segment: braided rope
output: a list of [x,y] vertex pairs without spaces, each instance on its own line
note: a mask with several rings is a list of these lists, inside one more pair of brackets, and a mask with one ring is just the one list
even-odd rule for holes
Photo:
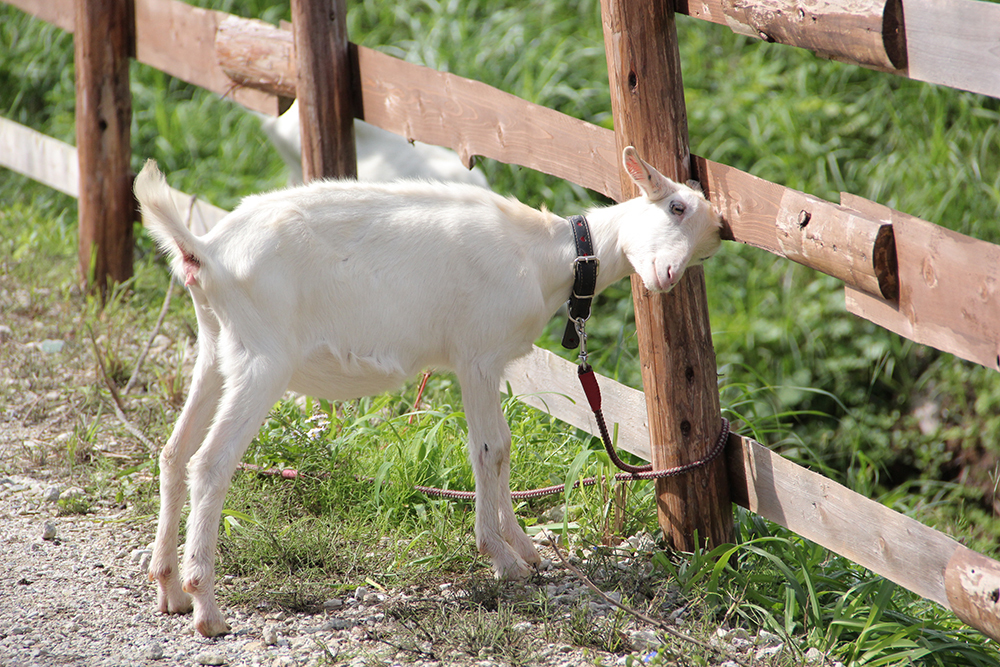
[[[646,466],[632,466],[621,461],[615,452],[613,446],[609,446],[610,440],[607,436],[607,432],[603,417],[599,412],[595,412],[606,448],[616,465],[626,471],[613,475],[616,481],[625,482],[637,480],[646,480],[677,476],[705,466],[712,462],[724,451],[730,431],[730,425],[728,419],[722,418],[722,428],[714,446],[706,456],[692,462],[660,470],[652,470],[651,464]],[[428,495],[460,500],[475,500],[475,491],[461,491],[422,486],[414,486],[416,490]],[[523,500],[561,493],[565,491],[565,484],[530,490],[510,492],[512,499]],[[573,488],[595,485],[599,478],[591,477],[574,482]]]

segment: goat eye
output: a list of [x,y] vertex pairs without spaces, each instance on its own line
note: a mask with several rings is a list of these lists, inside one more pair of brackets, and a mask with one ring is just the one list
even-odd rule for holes
[[683,202],[677,201],[676,200],[669,203],[669,209],[672,214],[677,216],[681,216],[686,212],[686,207]]

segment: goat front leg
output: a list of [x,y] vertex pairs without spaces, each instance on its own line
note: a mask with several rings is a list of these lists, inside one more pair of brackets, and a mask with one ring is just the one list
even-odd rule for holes
[[520,557],[529,565],[536,569],[542,561],[534,544],[518,523],[513,507],[510,488],[510,447],[508,452],[501,465],[500,480],[501,497],[499,509],[501,530],[506,540]]
[[511,440],[510,431],[502,413],[498,380],[474,372],[469,374],[460,374],[464,405],[469,429],[469,454],[476,481],[476,537],[479,550],[490,557],[497,576],[506,579],[524,579],[533,571],[529,564],[536,564],[541,561],[530,540],[519,527],[513,512],[508,483]]
[[219,405],[216,418],[201,449],[191,459],[188,470],[191,493],[191,510],[187,525],[183,574],[183,590],[192,596],[194,608],[194,624],[199,633],[208,638],[227,633],[230,629],[214,599],[215,561],[221,515],[225,497],[239,462],[270,409],[279,398],[287,385],[287,378],[280,378],[261,369],[253,370],[254,362],[250,361],[241,376],[228,378]]
[[192,610],[191,597],[181,589],[178,558],[178,541],[181,511],[187,496],[185,472],[188,462],[201,445],[214,418],[222,387],[222,377],[215,365],[213,352],[203,347],[197,361],[189,394],[181,414],[167,443],[160,454],[160,506],[156,538],[147,576],[158,583],[158,610],[163,613],[186,613]]

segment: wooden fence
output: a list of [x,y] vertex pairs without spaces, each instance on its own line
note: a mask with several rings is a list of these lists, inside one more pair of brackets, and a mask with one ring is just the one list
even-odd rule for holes
[[[334,163],[352,115],[411,139],[451,147],[468,162],[479,155],[536,169],[621,200],[632,195],[617,166],[622,144],[635,144],[672,177],[695,176],[724,217],[727,238],[766,250],[844,280],[849,311],[914,340],[1000,371],[1000,248],[846,193],[834,204],[688,153],[673,11],[729,26],[733,31],[813,50],[825,56],[917,79],[1000,97],[1000,5],[966,0],[834,0],[808,7],[785,0],[676,0],[676,8],[653,0],[603,1],[602,10],[616,130],[606,130],[524,101],[475,81],[413,65],[345,41],[343,0],[294,0],[293,16],[324,17],[298,21],[290,29],[192,7],[175,0],[9,0],[13,5],[76,33],[78,70],[90,66],[114,73],[129,56],[259,111],[274,114],[294,95],[303,101],[304,160],[316,175],[349,171],[353,166]],[[1000,641],[1000,564],[917,522],[779,456],[753,440],[733,434],[725,458],[686,479],[657,484],[661,525],[678,546],[685,546],[694,528],[720,542],[731,528],[730,499],[955,612],[964,621]],[[671,295],[652,297],[634,284],[645,394],[603,378],[606,412],[619,420],[619,444],[660,467],[699,457],[706,435],[716,427],[719,408],[702,273],[692,269]],[[80,152],[5,120],[0,123],[0,163],[74,195],[85,190],[79,173],[120,174],[104,163],[122,160],[120,138]],[[575,382],[575,365],[539,348],[511,366],[505,379],[524,400],[585,431],[597,431]],[[104,87],[97,98],[125,106],[120,83],[106,76],[91,84],[78,72],[78,86]],[[101,15],[129,16],[114,39],[93,39]],[[207,230],[223,212],[199,203],[196,224]],[[89,64],[81,62],[81,42],[114,51]],[[92,119],[99,138],[123,128],[99,114]],[[335,113],[323,104],[319,90],[337,100]],[[325,71],[341,72],[339,81],[322,81]],[[86,268],[94,255],[89,245],[80,262]],[[306,55],[294,45],[313,44]],[[663,114],[664,99],[677,106]],[[705,502],[705,488],[712,489],[713,502]]]

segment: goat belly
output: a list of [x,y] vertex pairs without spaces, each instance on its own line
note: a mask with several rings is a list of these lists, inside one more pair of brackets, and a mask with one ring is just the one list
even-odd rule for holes
[[289,386],[292,391],[330,400],[345,400],[377,394],[397,389],[415,372],[409,372],[395,359],[350,351],[338,354],[327,345],[316,349],[300,363],[293,373]]

